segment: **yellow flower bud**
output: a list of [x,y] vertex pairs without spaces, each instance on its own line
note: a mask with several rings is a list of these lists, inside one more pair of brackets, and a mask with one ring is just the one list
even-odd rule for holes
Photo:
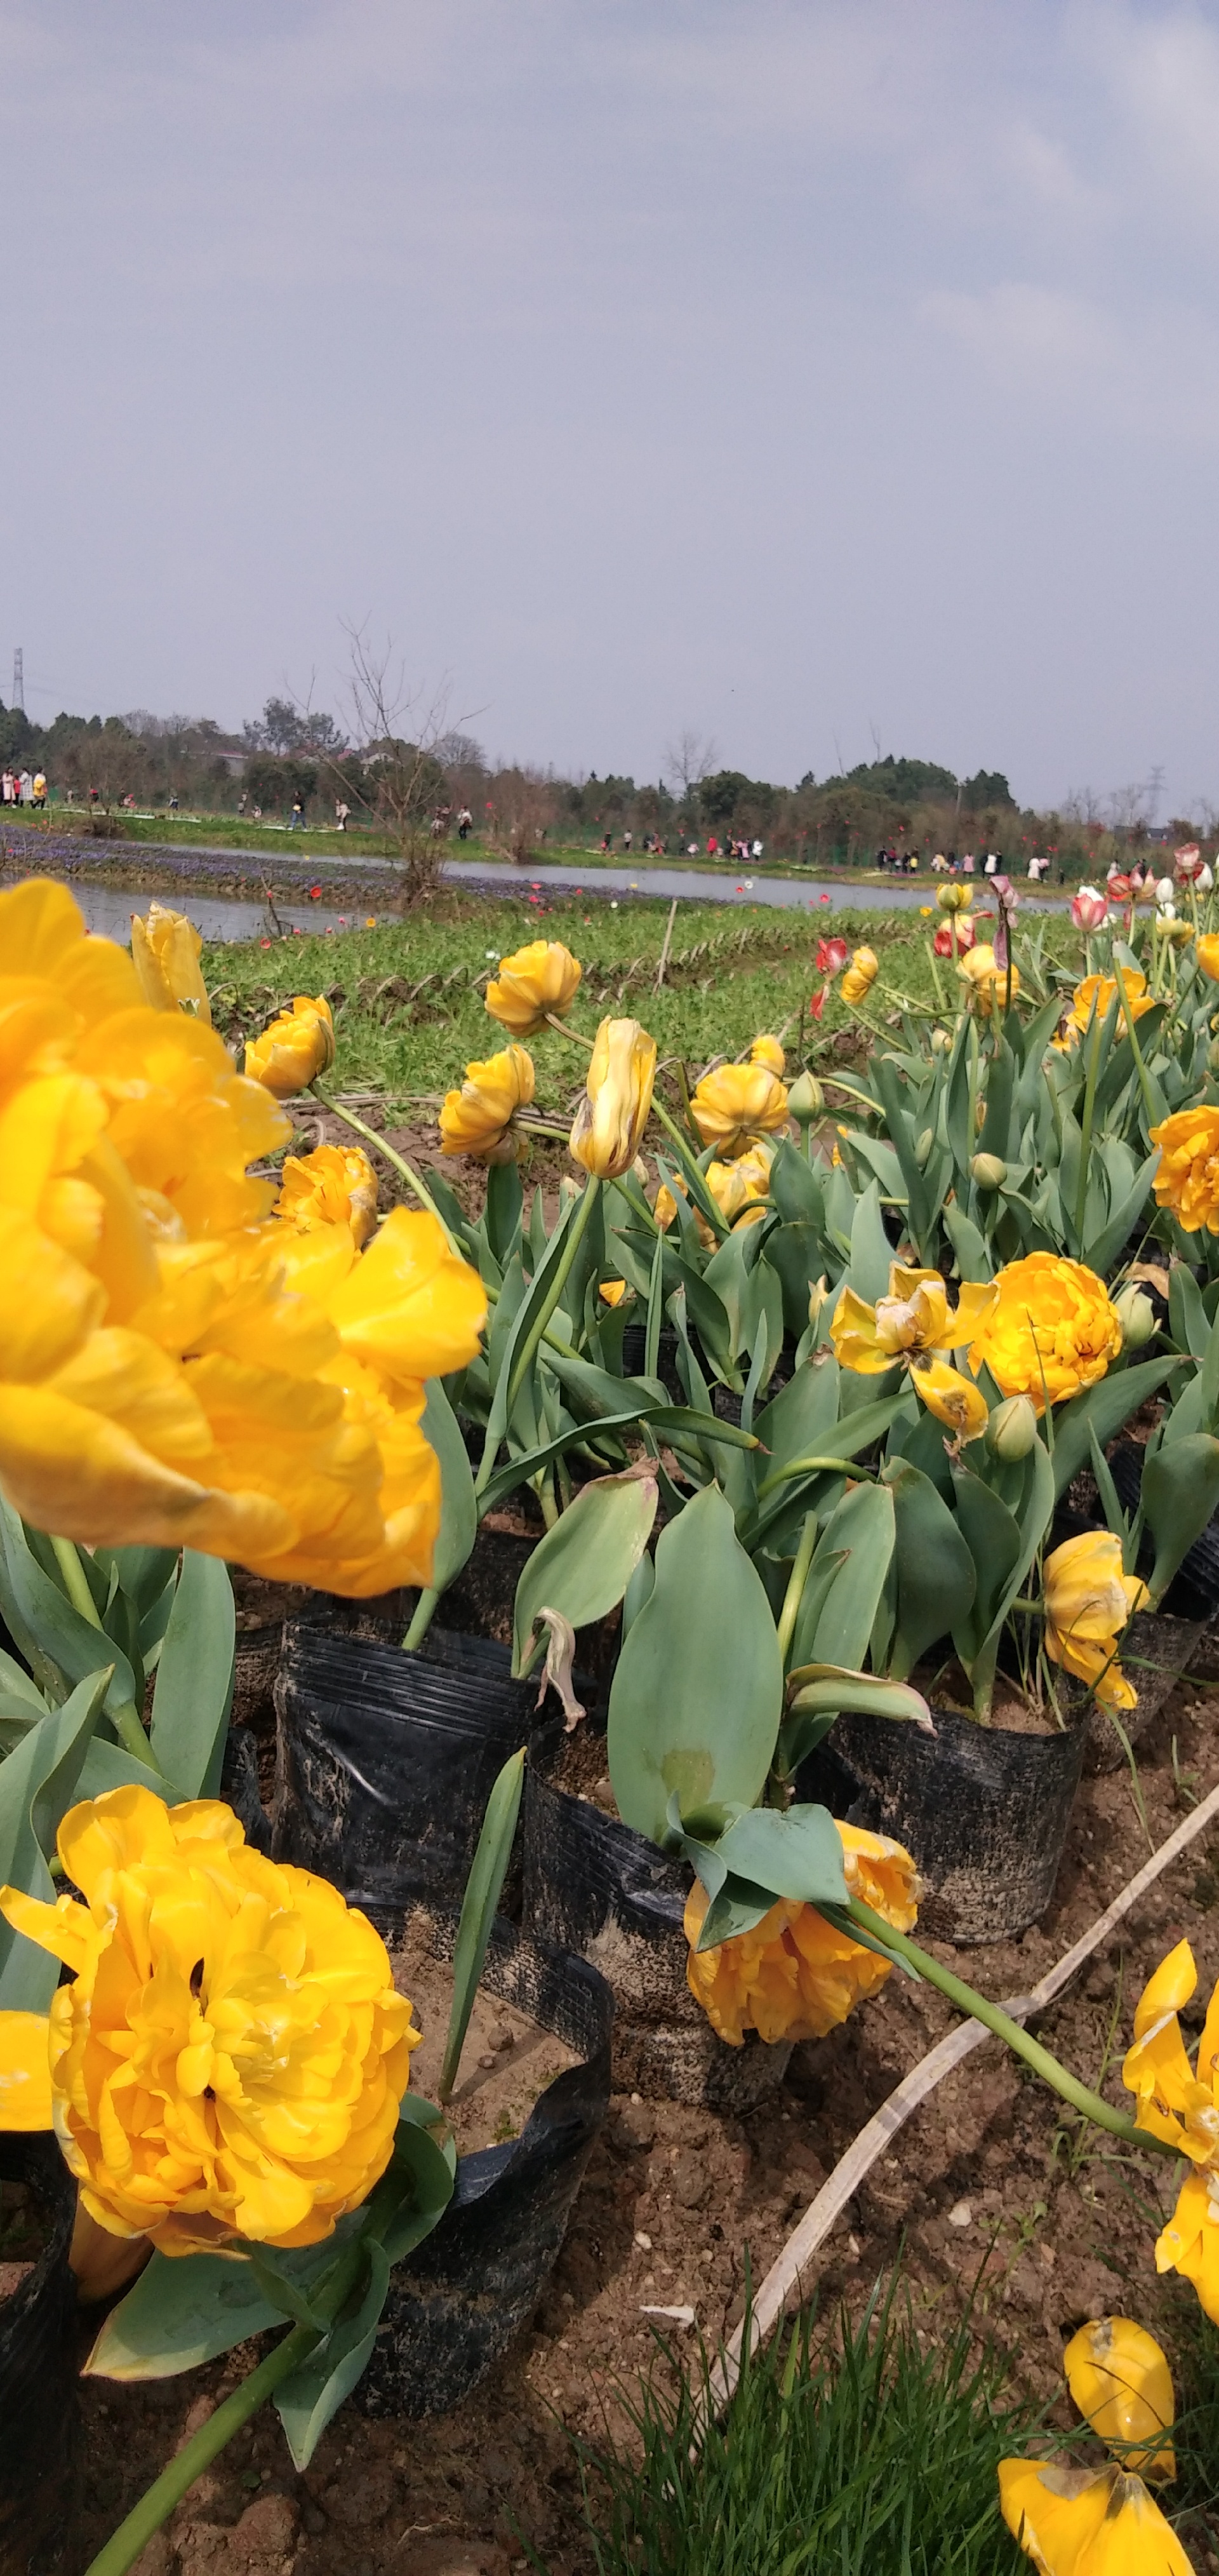
[[936,903],[943,912],[950,914],[959,913],[969,908],[972,901],[972,888],[959,882],[951,881],[937,888]]
[[447,1093],[439,1118],[441,1149],[446,1156],[466,1155],[485,1164],[510,1162],[517,1157],[517,1138],[513,1123],[518,1108],[533,1102],[536,1069],[527,1049],[513,1044],[487,1060],[468,1063],[462,1086]]
[[977,1186],[983,1191],[990,1192],[996,1191],[1002,1187],[1007,1177],[1007,1166],[1003,1158],[980,1151],[972,1157],[970,1164],[971,1174]]
[[805,1070],[795,1079],[788,1092],[788,1104],[790,1112],[804,1131],[822,1113],[824,1105],[822,1087],[810,1071]]
[[1176,2465],[1172,2443],[1166,2437],[1176,2414],[1170,2366],[1157,2340],[1137,2322],[1121,2317],[1106,2317],[1085,2323],[1066,2346],[1062,2361],[1072,2397],[1096,2435],[1109,2446],[1125,2469],[1145,2475],[1175,2477]]
[[930,1045],[933,1053],[942,1053],[950,1050],[953,1042],[950,1032],[937,1026],[931,1033]]
[[376,1172],[360,1147],[323,1144],[305,1157],[288,1157],[283,1165],[281,1190],[272,1214],[304,1233],[329,1224],[349,1224],[357,1249],[369,1238],[376,1220],[378,1189]]
[[1158,1328],[1154,1307],[1144,1291],[1134,1283],[1129,1283],[1114,1301],[1114,1308],[1121,1324],[1123,1348],[1134,1351],[1144,1348]]
[[655,1041],[632,1019],[607,1019],[601,1021],[590,1061],[585,1092],[579,1104],[570,1137],[571,1156],[594,1177],[614,1180],[629,1170],[638,1151],[651,1106],[657,1053]]
[[131,920],[132,956],[144,1000],[158,1010],[182,1009],[211,1026],[210,1004],[199,963],[203,936],[186,917],[153,901],[145,918],[133,914]]
[[1008,1462],[1019,1461],[1031,1452],[1037,1432],[1037,1418],[1033,1405],[1027,1396],[1020,1395],[1007,1399],[992,1410],[986,1432],[987,1445],[994,1455]]
[[929,1127],[920,1133],[915,1146],[915,1161],[920,1170],[925,1169],[934,1148],[935,1139],[933,1130]]
[[278,1099],[287,1099],[307,1088],[334,1062],[335,1046],[331,1008],[324,997],[310,998],[297,996],[288,1011],[281,1013],[259,1037],[245,1045],[245,1075],[258,1081]]
[[539,940],[500,960],[498,977],[487,986],[486,1010],[517,1038],[527,1037],[543,1026],[551,1015],[562,1017],[569,1008],[583,975],[580,964],[562,943]]

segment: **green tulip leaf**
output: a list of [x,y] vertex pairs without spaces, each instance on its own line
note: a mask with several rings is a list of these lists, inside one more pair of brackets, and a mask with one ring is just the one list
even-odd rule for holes
[[426,1401],[420,1427],[439,1464],[441,1476],[441,1520],[434,1554],[431,1589],[444,1592],[469,1560],[477,1536],[478,1510],[472,1468],[456,1417],[440,1379],[426,1381]]
[[534,1549],[521,1574],[515,1598],[513,1672],[519,1678],[532,1655],[536,1620],[545,1607],[559,1612],[576,1631],[608,1615],[622,1599],[631,1576],[646,1549],[656,1515],[658,1491],[654,1475],[629,1470],[622,1475],[598,1479],[585,1486]]
[[232,1587],[225,1564],[188,1548],[183,1554],[182,1567],[158,1662],[150,1732],[151,1749],[157,1764],[182,1798],[190,1799],[217,1794],[232,1697],[234,1669],[235,1614]]
[[1150,1582],[1152,1605],[1157,1607],[1190,1547],[1201,1534],[1219,1506],[1219,1439],[1199,1432],[1164,1445],[1146,1457],[1142,1473],[1141,1500],[1145,1520],[1155,1542],[1155,1560]]
[[735,1535],[731,1507],[716,1487],[707,1487],[667,1526],[656,1547],[654,1587],[622,1647],[611,1690],[608,1727],[609,1769],[619,1813],[625,1823],[663,1844],[670,1796],[675,1791],[683,1817],[732,1805],[753,1806],[762,1792],[775,1746],[782,1705],[782,1667],[774,1617],[761,1579]]
[[894,1559],[897,1583],[895,1636],[888,1661],[894,1680],[903,1682],[925,1651],[939,1638],[951,1634],[971,1613],[977,1585],[973,1556],[953,1513],[928,1477],[902,1457],[884,1469],[884,1481],[892,1490],[895,1518]]

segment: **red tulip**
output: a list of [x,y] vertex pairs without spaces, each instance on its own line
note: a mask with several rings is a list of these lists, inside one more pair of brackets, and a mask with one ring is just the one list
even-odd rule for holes
[[[956,953],[963,953],[974,946],[977,937],[973,921],[963,915],[956,918]],[[934,935],[933,949],[936,956],[947,957],[954,954],[952,927],[946,922]]]
[[842,937],[832,937],[828,939],[819,939],[817,951],[817,966],[820,974],[834,976],[845,963],[848,953],[848,942]]

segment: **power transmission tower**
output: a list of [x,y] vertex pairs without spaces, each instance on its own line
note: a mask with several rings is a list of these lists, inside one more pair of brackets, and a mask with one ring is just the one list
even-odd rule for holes
[[17,647],[14,652],[12,703],[13,709],[19,709],[24,713],[23,648]]
[[1161,764],[1154,764],[1150,770],[1147,785],[1147,792],[1149,803],[1148,818],[1149,824],[1154,825],[1158,812],[1165,776],[1165,767]]

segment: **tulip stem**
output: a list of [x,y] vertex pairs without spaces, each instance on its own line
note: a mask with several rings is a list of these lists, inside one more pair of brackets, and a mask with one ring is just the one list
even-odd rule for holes
[[[48,1533],[72,1608],[102,1636],[106,1633],[74,1541]],[[134,1703],[125,1701],[106,1708],[106,1715],[127,1752],[153,1772],[165,1776]]]
[[350,1110],[324,1095],[315,1084],[311,1088],[314,1096],[323,1108],[375,1146],[399,1174],[427,1212],[431,1214],[441,1226],[451,1251],[459,1258],[465,1258],[438,1206],[422,1180],[408,1161],[389,1145],[385,1138]]
[[600,1195],[602,1180],[595,1174],[590,1174],[570,1222],[557,1264],[538,1312],[530,1325],[516,1357],[508,1390],[506,1419],[510,1421],[516,1401],[550,1319],[561,1298],[585,1232]]
[[591,1052],[596,1044],[596,1040],[572,1029],[554,1013],[546,1012],[545,1023],[557,1033],[573,1042],[581,1045]]
[[685,1170],[692,1194],[700,1211],[722,1243],[731,1230],[723,1218],[707,1184],[706,1178],[680,1129],[654,1092],[651,1113],[656,1116],[675,1146]]
[[441,1595],[439,1589],[427,1588],[421,1592],[403,1642],[403,1650],[412,1650],[420,1644],[428,1631]]
[[851,1897],[843,1912],[884,1949],[945,1995],[961,2012],[984,2025],[1007,2044],[1062,2099],[1098,2127],[1129,2144],[1176,2157],[1177,2147],[1138,2126],[1129,2115],[1111,2106],[1078,2079],[1001,2007],[986,1999],[861,1900]]
[[147,2490],[87,2569],[86,2576],[124,2576],[200,2474],[283,2381],[311,2355],[341,2312],[358,2281],[366,2239],[362,2234],[349,2246],[324,2283],[312,2295],[313,2312],[324,2322],[318,2327],[295,2325],[273,2350],[216,2409]]

